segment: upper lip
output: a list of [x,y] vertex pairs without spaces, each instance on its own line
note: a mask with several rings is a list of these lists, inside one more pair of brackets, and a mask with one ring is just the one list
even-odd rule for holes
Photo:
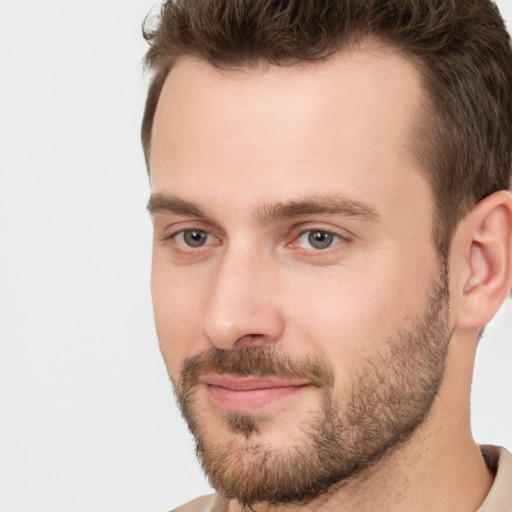
[[273,378],[257,378],[249,376],[247,377],[239,377],[227,375],[207,375],[199,380],[206,385],[222,387],[236,391],[248,391],[262,389],[267,389],[289,387],[296,387],[311,384],[309,381],[304,381],[296,380],[292,381]]

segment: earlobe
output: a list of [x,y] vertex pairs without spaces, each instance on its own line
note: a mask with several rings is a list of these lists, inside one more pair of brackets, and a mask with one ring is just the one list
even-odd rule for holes
[[457,317],[459,327],[467,329],[477,329],[482,327],[491,320],[507,296],[512,285],[512,194],[506,191],[500,191],[486,198],[476,206],[463,222],[465,234],[464,238],[466,271],[462,284]]

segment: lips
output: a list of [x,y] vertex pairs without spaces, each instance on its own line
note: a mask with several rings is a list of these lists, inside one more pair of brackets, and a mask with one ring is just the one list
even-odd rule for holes
[[245,413],[255,412],[273,403],[280,401],[289,396],[298,393],[311,386],[311,382],[247,377],[236,377],[225,375],[209,375],[200,379],[206,390],[209,398],[214,405],[226,411]]

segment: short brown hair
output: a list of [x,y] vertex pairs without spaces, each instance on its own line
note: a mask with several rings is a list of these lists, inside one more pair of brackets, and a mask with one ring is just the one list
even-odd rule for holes
[[244,68],[264,62],[277,65],[290,65],[298,62],[323,60],[369,37],[377,38],[398,51],[420,70],[427,93],[421,118],[415,131],[414,150],[432,186],[436,203],[435,242],[442,257],[447,257],[453,232],[460,219],[478,202],[495,191],[509,189],[511,185],[512,129],[512,57],[510,39],[496,5],[490,0],[168,0],[163,3],[159,17],[147,17],[143,29],[144,37],[151,44],[144,61],[152,74],[142,126],[142,141],[148,165],[153,118],[164,82],[174,63],[180,58],[189,56],[201,59],[219,68]]

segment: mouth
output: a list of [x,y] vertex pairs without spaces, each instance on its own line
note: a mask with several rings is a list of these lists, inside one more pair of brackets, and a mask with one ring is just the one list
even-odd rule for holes
[[300,392],[312,386],[309,381],[289,381],[277,379],[271,379],[248,377],[237,377],[226,375],[208,375],[199,380],[205,387],[210,401],[216,406],[226,411],[242,413],[253,413],[269,405],[280,401],[290,396]]

